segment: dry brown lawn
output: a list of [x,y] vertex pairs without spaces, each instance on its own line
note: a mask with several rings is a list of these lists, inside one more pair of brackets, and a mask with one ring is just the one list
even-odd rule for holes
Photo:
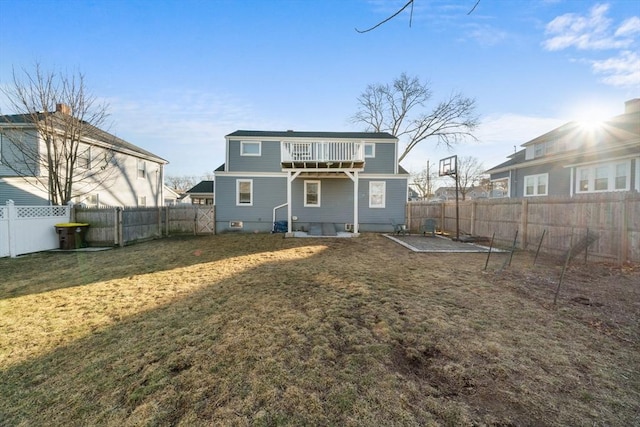
[[172,425],[181,426],[300,426],[445,425],[548,426],[581,425],[628,426],[640,424],[640,268],[572,262],[555,307],[552,298],[562,268],[550,257],[533,266],[531,254],[517,252],[510,267],[498,272],[505,255],[493,255],[488,271],[483,272],[486,254],[416,254],[380,235],[367,234],[355,239],[284,239],[279,234],[169,238],[103,252],[41,253],[14,259],[0,259],[0,426]]

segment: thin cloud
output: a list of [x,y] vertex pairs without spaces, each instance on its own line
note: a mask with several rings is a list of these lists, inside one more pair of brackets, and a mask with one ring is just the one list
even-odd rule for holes
[[595,73],[606,75],[602,78],[602,82],[614,86],[619,87],[636,86],[640,85],[640,54],[630,51],[624,51],[618,56],[599,61],[592,61],[592,68]]
[[574,47],[580,50],[620,49],[629,47],[634,41],[630,36],[637,32],[634,26],[638,24],[632,19],[625,21],[618,29],[614,29],[612,25],[613,21],[606,16],[609,9],[609,4],[601,4],[593,7],[587,17],[571,13],[559,16],[552,20],[546,27],[546,34],[550,36],[543,44],[546,49],[551,51],[562,50],[570,47]]
[[545,33],[548,37],[543,43],[543,47],[549,51],[557,51],[572,48],[582,51],[618,51],[605,58],[601,59],[581,58],[581,62],[589,63],[594,73],[601,76],[601,82],[615,87],[632,87],[640,84],[640,59],[637,53],[638,37],[640,33],[640,18],[633,16],[626,19],[617,26],[607,15],[610,8],[609,4],[598,4],[591,8],[587,15],[569,13],[557,17],[547,24]]
[[621,37],[628,36],[632,36],[640,33],[640,18],[634,16],[624,21],[618,29],[616,30],[615,35]]

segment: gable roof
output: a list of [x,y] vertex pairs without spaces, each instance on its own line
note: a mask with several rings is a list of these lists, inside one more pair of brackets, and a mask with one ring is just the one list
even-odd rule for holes
[[206,193],[210,194],[214,192],[214,181],[212,180],[203,180],[185,192],[188,194],[201,193]]
[[238,130],[225,136],[228,138],[233,137],[254,137],[277,138],[305,138],[350,139],[390,139],[397,140],[397,138],[386,132],[340,132],[306,131],[294,131],[290,130],[286,131],[268,131],[246,130]]
[[[114,151],[127,152],[162,163],[167,164],[168,161],[152,153],[126,141],[116,136],[98,128],[84,121],[84,123],[88,128],[88,134],[94,139],[111,146]],[[35,127],[34,121],[41,121],[49,117],[62,122],[64,119],[64,113],[57,111],[57,112],[30,114],[0,115],[0,126],[13,124],[18,125],[27,125],[31,124]]]
[[[521,145],[524,149],[509,156],[509,160],[487,170],[486,173],[493,173],[504,172],[515,168],[519,165],[527,164],[543,164],[562,161],[565,166],[586,162],[593,162],[605,156],[606,158],[623,157],[640,152],[640,109],[636,106],[640,104],[640,100],[636,99],[627,102],[627,112],[612,118],[591,129],[586,129],[583,123],[576,121],[566,123]],[[551,141],[565,141],[570,140],[581,142],[578,146],[569,150],[531,159],[526,159],[526,148]]]

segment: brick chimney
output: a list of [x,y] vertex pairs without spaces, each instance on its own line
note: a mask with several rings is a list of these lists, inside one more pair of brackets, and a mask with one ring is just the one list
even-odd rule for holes
[[63,114],[70,115],[71,113],[71,109],[67,104],[61,103],[57,103],[56,106],[56,112],[59,112]]
[[635,113],[640,111],[640,98],[635,98],[625,102],[625,114]]

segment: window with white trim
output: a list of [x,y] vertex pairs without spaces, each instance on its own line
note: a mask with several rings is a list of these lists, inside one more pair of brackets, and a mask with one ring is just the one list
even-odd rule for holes
[[261,142],[251,141],[240,141],[240,156],[261,156]]
[[369,208],[385,208],[386,192],[386,181],[369,181]]
[[238,179],[236,182],[236,205],[241,206],[253,206],[253,179]]
[[138,206],[141,207],[146,207],[147,203],[146,196],[138,196]]
[[367,158],[374,158],[375,156],[375,143],[365,143],[364,146],[364,157]]
[[138,159],[137,162],[137,174],[138,178],[145,178],[146,176],[146,163],[144,160],[140,159]]
[[321,182],[317,181],[306,180],[304,183],[304,207],[319,207],[321,202]]
[[606,192],[607,191],[627,191],[630,189],[631,175],[630,161],[613,162],[595,165],[580,167],[576,169],[577,183],[576,193]]
[[524,181],[525,181],[524,196],[544,196],[548,195],[548,174],[539,174],[537,175],[533,175],[525,176]]

